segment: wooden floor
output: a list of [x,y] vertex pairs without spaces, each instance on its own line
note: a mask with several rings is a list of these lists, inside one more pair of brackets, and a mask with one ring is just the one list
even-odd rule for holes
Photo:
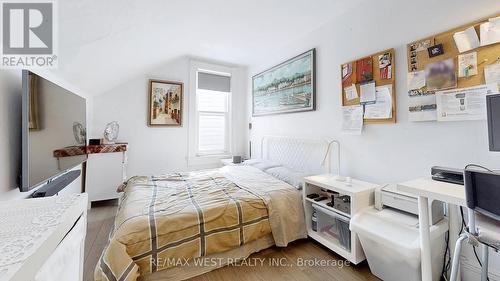
[[[216,281],[225,280],[229,281],[236,280],[242,281],[251,280],[272,280],[295,281],[318,280],[347,281],[380,280],[371,274],[366,262],[356,266],[352,265],[342,267],[328,266],[299,266],[297,262],[299,258],[306,260],[334,260],[343,261],[343,259],[334,253],[328,250],[319,244],[309,239],[305,239],[291,243],[287,248],[281,248],[273,247],[252,255],[250,258],[258,258],[258,260],[265,260],[264,266],[227,266],[192,279],[189,281]],[[107,241],[109,233],[111,229],[116,211],[116,204],[107,204],[93,207],[89,212],[88,217],[88,228],[85,249],[84,281],[92,281],[95,266]],[[282,261],[286,260],[287,267],[273,266],[267,264],[272,257]]]

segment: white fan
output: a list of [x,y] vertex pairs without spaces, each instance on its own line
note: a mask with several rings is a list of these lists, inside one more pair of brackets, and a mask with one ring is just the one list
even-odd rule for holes
[[105,140],[109,143],[114,143],[114,141],[118,138],[119,130],[119,125],[117,121],[114,121],[107,124],[104,131],[104,136]]
[[74,122],[73,125],[73,129],[74,137],[77,143],[78,144],[82,145],[86,143],[86,131],[84,127],[81,123],[77,122]]

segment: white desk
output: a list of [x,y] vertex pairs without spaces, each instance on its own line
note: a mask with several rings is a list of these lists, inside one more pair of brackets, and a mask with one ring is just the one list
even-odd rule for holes
[[[449,241],[453,245],[458,237],[456,231],[451,231],[457,229],[456,224],[458,215],[456,211],[456,206],[466,206],[465,191],[465,186],[432,180],[431,176],[404,182],[397,185],[398,189],[404,192],[411,193],[418,196],[419,214],[419,224],[421,255],[422,281],[432,281],[431,255],[429,223],[429,207],[428,205],[429,199],[439,200],[449,204],[450,237]],[[454,246],[451,246],[451,251],[454,251]]]

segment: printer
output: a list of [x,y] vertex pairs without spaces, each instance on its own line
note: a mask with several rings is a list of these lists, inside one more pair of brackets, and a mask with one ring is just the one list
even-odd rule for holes
[[[398,190],[396,184],[389,184],[377,188],[375,191],[375,207],[377,210],[381,210],[387,207],[403,211],[408,213],[413,214],[418,216],[418,200],[416,196],[412,194],[404,192]],[[436,224],[438,222],[443,219],[444,215],[444,206],[443,202],[435,200],[431,200],[429,206],[429,219],[432,225]]]

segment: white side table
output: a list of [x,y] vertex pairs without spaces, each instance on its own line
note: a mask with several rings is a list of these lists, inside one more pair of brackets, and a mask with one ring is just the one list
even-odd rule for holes
[[[349,231],[350,249],[344,248],[338,239],[332,238],[318,230],[316,232],[312,227],[312,214],[315,209],[327,214],[329,217],[340,219],[350,224],[350,219],[362,209],[374,204],[374,190],[379,185],[354,179],[349,182],[338,180],[335,176],[328,174],[305,177],[304,179],[303,198],[308,236],[355,264],[362,262],[365,258],[360,241],[357,234]],[[324,193],[320,190],[325,190],[339,193],[350,197],[349,212],[345,212],[327,205],[331,198],[324,199],[318,202],[306,196],[314,193],[319,194]]]

